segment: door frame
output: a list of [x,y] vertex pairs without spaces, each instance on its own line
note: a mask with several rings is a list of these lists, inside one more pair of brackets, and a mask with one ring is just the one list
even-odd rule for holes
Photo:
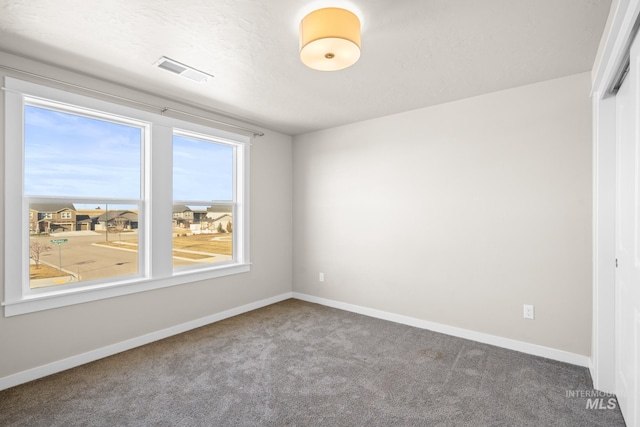
[[594,388],[606,392],[615,393],[615,238],[616,214],[615,210],[616,178],[616,158],[615,154],[616,128],[615,96],[609,95],[609,89],[624,61],[632,40],[634,26],[640,15],[640,0],[613,0],[612,8],[616,12],[610,17],[601,50],[600,61],[594,63],[592,93],[593,133],[593,305],[592,332],[592,351],[590,367]]

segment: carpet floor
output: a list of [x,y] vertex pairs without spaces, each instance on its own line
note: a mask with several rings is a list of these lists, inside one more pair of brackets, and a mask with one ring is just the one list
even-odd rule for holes
[[492,346],[292,299],[200,328],[0,392],[0,426],[391,426],[625,426],[619,409],[600,409],[588,407],[592,385],[588,369]]

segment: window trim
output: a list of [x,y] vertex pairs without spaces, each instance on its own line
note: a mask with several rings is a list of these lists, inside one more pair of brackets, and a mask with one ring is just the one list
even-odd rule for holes
[[[172,204],[191,206],[231,206],[232,210],[232,223],[237,219],[236,215],[238,202],[238,190],[240,181],[237,164],[238,164],[238,149],[237,144],[232,141],[192,132],[184,129],[173,128],[173,137],[177,136],[195,140],[208,142],[221,145],[231,146],[233,149],[233,163],[232,196],[230,200],[211,200],[207,201],[201,200],[188,200],[174,199]],[[237,233],[232,233],[232,244],[233,252],[232,261],[223,261],[212,264],[214,265],[225,265],[237,262],[238,254],[242,252],[242,242],[238,240]],[[174,274],[199,269],[200,266],[195,265],[176,268],[174,268]]]
[[[16,79],[5,76],[5,141],[24,141],[24,97],[38,98],[98,112],[103,112],[150,123],[150,148],[143,151],[144,175],[143,209],[144,235],[140,239],[140,252],[144,252],[144,262],[139,268],[140,277],[113,280],[106,283],[90,283],[66,289],[50,288],[35,294],[25,293],[23,277],[28,277],[29,222],[26,213],[30,210],[23,194],[24,170],[24,144],[5,144],[5,284],[3,306],[6,317],[120,296],[236,274],[250,271],[249,228],[249,193],[250,137],[244,135],[133,108],[111,102]],[[170,260],[172,255],[172,213],[173,195],[171,189],[172,174],[168,173],[172,164],[172,134],[177,129],[236,144],[236,199],[237,221],[234,225],[238,235],[238,243],[234,250],[238,252],[233,262],[222,265],[214,264],[199,269],[173,270]],[[16,242],[20,242],[21,250],[15,251]]]

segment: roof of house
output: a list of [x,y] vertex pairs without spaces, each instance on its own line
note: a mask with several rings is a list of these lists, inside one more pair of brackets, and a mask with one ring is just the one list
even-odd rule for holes
[[118,217],[123,217],[129,220],[138,221],[138,215],[134,212],[127,210],[109,210],[97,218],[97,221],[102,222],[106,220],[111,220]]
[[58,212],[66,210],[71,210],[75,211],[76,210],[73,204],[69,203],[30,203],[30,209],[39,212]]
[[211,218],[210,221],[215,222],[220,220],[226,217],[229,217],[229,219],[232,219],[232,215],[229,213],[225,213],[221,215],[214,218]]
[[191,210],[188,206],[179,204],[174,204],[172,213],[181,213],[189,211],[191,211]]
[[121,216],[131,221],[138,221],[138,214],[134,212],[128,211],[126,211],[119,216]]
[[207,208],[207,212],[222,213],[232,213],[232,211],[233,207],[224,205],[225,206],[215,205],[217,206],[212,206]]

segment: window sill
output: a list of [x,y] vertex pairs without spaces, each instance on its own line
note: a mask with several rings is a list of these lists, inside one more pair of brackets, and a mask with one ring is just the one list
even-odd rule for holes
[[236,274],[250,272],[250,263],[220,266],[204,270],[177,272],[173,276],[159,279],[139,278],[113,283],[102,286],[98,285],[69,289],[62,291],[55,291],[26,296],[21,299],[3,302],[4,310],[4,316],[8,317],[99,300],[174,286]]

